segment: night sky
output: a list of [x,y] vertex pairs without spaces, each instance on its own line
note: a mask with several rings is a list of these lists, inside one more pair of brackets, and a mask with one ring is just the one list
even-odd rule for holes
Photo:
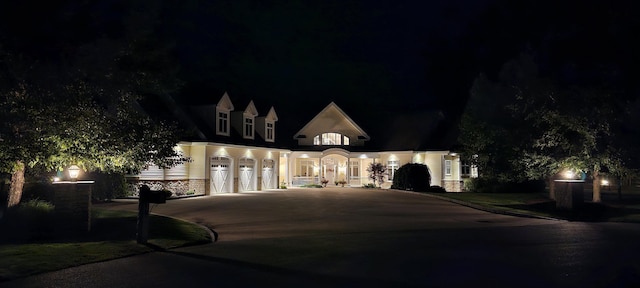
[[[638,90],[635,84],[638,60],[639,8],[635,1],[513,1],[509,0],[405,1],[265,1],[233,0],[221,1],[192,0],[173,2],[149,1],[141,6],[158,7],[159,15],[153,23],[158,38],[170,45],[184,86],[173,95],[180,104],[215,104],[226,90],[237,109],[244,109],[250,100],[254,100],[259,112],[265,114],[273,105],[281,120],[278,124],[280,131],[292,135],[331,101],[335,102],[368,132],[375,130],[378,122],[394,115],[441,111],[447,125],[454,128],[463,109],[474,78],[481,72],[495,79],[502,64],[524,52],[532,54],[540,66],[541,76],[550,78],[559,85],[597,85],[623,91],[631,98],[637,98]],[[34,9],[33,1],[4,2],[0,8],[0,41],[19,42],[18,48],[44,54],[57,50],[51,48],[95,39],[101,36],[118,37],[120,31],[138,28],[123,22],[121,14],[131,5],[122,0],[79,1],[39,4],[42,9]]]

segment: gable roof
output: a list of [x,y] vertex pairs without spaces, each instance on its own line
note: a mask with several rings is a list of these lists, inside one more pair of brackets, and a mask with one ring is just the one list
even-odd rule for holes
[[258,115],[258,113],[253,101],[254,100],[251,100],[244,111],[243,112],[244,115],[249,115],[254,117]]
[[369,135],[357,124],[341,109],[333,102],[331,102],[300,130],[293,136],[294,140],[304,135],[314,136],[321,133],[328,132],[334,132],[344,134],[356,134],[366,140],[370,139]]
[[265,117],[265,120],[274,121],[278,121],[278,117],[273,106],[269,109],[269,111]]
[[233,111],[234,109],[234,107],[227,92],[225,91],[223,95],[219,101],[216,106],[216,108],[228,111]]

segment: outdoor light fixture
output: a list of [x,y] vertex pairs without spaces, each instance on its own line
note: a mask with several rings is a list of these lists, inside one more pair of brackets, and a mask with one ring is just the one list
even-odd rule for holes
[[60,180],[60,178],[58,177],[53,177],[53,182],[59,182]]
[[71,165],[68,169],[69,177],[70,177],[72,181],[76,181],[78,177],[80,172],[80,168],[76,165]]
[[609,181],[607,179],[603,179],[601,182],[601,185],[606,186],[610,185],[609,184]]
[[568,170],[564,172],[564,177],[568,179],[573,179],[575,175],[573,171],[569,170]]

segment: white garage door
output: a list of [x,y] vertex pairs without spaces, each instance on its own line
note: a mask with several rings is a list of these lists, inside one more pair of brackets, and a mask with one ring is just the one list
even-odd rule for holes
[[274,173],[275,161],[271,159],[265,159],[264,161],[263,159],[262,181],[263,189],[272,189],[276,188],[275,185]]
[[241,158],[239,161],[240,185],[240,191],[251,191],[256,190],[254,178],[254,172],[255,160],[247,158]]
[[211,188],[212,194],[221,193],[227,193],[231,192],[229,172],[230,172],[230,159],[225,157],[212,157],[211,160]]

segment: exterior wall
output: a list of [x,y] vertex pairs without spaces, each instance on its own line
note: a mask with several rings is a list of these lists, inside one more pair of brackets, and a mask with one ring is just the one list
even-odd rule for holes
[[195,144],[191,145],[185,145],[186,149],[183,148],[185,152],[188,151],[188,155],[192,161],[189,163],[188,170],[189,190],[194,191],[199,194],[209,195],[210,193],[209,185],[207,185],[209,180],[209,175],[206,173],[207,169],[206,146],[199,144]]
[[442,162],[442,158],[443,154],[440,152],[426,152],[423,154],[424,164],[428,166],[431,177],[431,185],[435,185],[442,186],[443,176],[443,168],[444,164]]

